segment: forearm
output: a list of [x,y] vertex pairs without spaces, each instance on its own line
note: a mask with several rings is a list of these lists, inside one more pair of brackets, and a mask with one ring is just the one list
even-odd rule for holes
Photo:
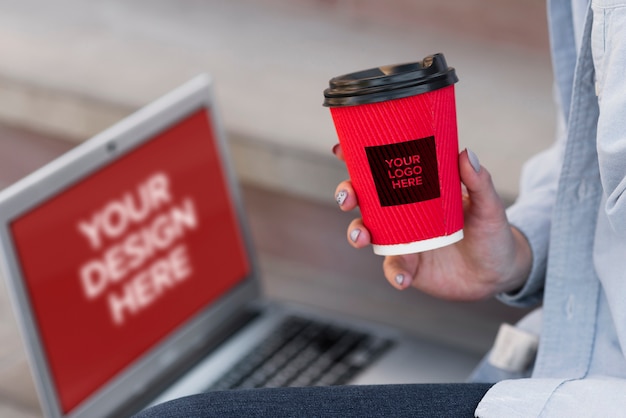
[[532,266],[532,252],[526,236],[515,227],[512,225],[511,230],[513,238],[515,251],[508,275],[499,288],[496,293],[504,293],[513,294],[517,293],[522,289],[530,274]]

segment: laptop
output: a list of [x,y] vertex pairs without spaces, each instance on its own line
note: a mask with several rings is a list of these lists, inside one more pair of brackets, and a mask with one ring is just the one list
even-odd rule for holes
[[313,308],[267,300],[261,292],[257,265],[214,94],[213,80],[207,75],[200,75],[0,192],[0,225],[1,263],[24,340],[43,412],[50,417],[128,416],[151,405],[202,391],[243,387],[462,381],[476,364],[476,356],[428,342],[367,321],[337,317]]

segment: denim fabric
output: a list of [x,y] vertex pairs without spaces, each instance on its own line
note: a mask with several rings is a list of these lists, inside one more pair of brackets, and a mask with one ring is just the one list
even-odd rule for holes
[[422,385],[348,386],[291,388],[253,389],[205,393],[175,400],[159,405],[138,414],[135,418],[214,417],[374,417],[415,418],[451,417],[459,418],[473,417],[476,406],[491,384],[426,384]]
[[543,319],[539,349],[531,378],[500,381],[486,394],[476,411],[479,417],[590,416],[623,416],[626,409],[626,361],[622,347],[626,347],[626,195],[626,9],[626,0],[550,0],[548,7],[557,103],[560,107],[560,133],[554,146],[528,164],[524,170],[519,200],[508,212],[509,220],[527,236],[533,252],[533,268],[526,285],[516,294],[499,295],[502,300],[513,305],[527,306],[543,300]]

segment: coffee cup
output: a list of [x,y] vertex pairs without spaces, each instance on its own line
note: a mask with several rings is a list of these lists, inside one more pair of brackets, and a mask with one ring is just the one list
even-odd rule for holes
[[448,66],[443,53],[426,56],[422,61],[377,67],[332,78],[324,94],[324,105],[330,108],[332,119],[343,151],[348,172],[357,197],[364,224],[369,230],[374,252],[380,255],[396,255],[426,251],[455,243],[463,238],[462,192],[458,166],[458,142],[454,85],[458,80],[455,69]]

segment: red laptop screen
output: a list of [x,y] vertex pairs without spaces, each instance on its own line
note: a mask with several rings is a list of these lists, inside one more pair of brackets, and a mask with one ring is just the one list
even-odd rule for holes
[[201,110],[17,219],[11,225],[22,270],[51,373],[64,411],[70,411],[182,323],[245,278],[250,270],[215,140],[213,127],[206,110]]

